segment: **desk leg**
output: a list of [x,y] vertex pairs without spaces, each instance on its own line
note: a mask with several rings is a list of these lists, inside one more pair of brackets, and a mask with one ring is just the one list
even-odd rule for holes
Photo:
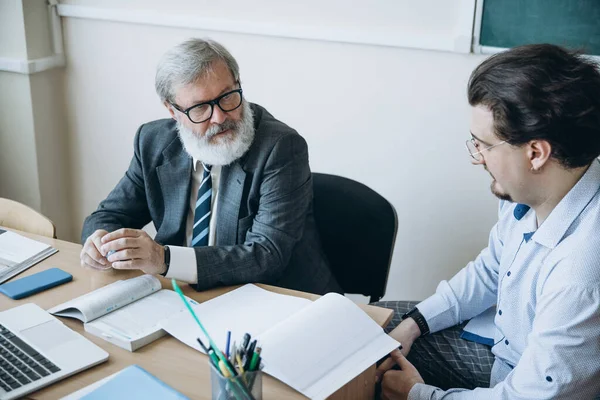
[[375,394],[375,376],[376,366],[373,365],[367,369],[333,394],[327,399],[334,400],[358,400],[373,399]]

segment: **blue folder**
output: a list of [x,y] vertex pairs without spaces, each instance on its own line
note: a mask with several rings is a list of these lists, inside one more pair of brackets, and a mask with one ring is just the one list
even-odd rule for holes
[[163,400],[189,400],[188,398],[175,390],[137,365],[133,365],[124,369],[113,378],[82,398],[86,400],[106,400],[104,399],[118,400],[122,399],[133,400],[139,399],[148,400],[158,399]]

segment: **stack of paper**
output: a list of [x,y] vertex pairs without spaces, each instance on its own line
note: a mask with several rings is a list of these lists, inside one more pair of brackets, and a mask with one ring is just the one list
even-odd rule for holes
[[0,284],[29,268],[44,259],[57,252],[57,250],[46,244],[22,236],[13,232],[0,229]]

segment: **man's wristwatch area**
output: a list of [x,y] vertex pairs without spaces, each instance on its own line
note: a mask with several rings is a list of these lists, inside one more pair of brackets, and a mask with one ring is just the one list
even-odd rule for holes
[[170,250],[168,246],[164,246],[164,263],[166,267],[165,271],[159,275],[166,276],[169,270],[170,262]]
[[424,317],[416,307],[404,314],[400,319],[404,320],[408,318],[412,318],[416,323],[421,333],[420,337],[424,336],[430,333],[429,327]]

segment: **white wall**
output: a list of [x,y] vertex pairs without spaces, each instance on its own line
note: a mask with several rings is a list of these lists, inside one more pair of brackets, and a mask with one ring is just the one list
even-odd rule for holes
[[[386,299],[421,299],[432,293],[440,279],[451,277],[486,244],[488,231],[494,223],[497,203],[489,192],[489,178],[485,172],[471,165],[463,143],[468,137],[469,108],[466,99],[466,82],[471,71],[483,58],[479,56],[378,46],[360,45],[197,30],[190,30],[71,18],[63,18],[66,58],[65,84],[72,179],[73,230],[79,232],[83,220],[107,194],[125,172],[132,155],[132,140],[138,126],[147,121],[167,116],[153,90],[155,64],[161,54],[175,44],[189,37],[210,37],[225,44],[239,61],[246,98],[264,106],[280,119],[298,130],[309,142],[312,170],[347,176],[369,185],[393,203],[398,212],[399,230]],[[199,3],[223,8],[215,2],[176,1],[166,12],[183,13],[186,5],[194,12],[199,12]],[[128,2],[124,7],[143,7],[143,3]],[[96,4],[82,0],[69,3]]]
[[[40,195],[38,189],[37,162],[34,127],[32,119],[33,115],[31,104],[31,88],[28,76],[0,70],[0,197],[9,197],[25,203],[34,208],[39,209],[41,204]],[[19,59],[27,58],[26,37],[23,8],[19,0],[0,1],[0,57]]]
[[[64,111],[64,92],[63,71],[59,69],[45,69],[39,66],[53,54],[47,2],[43,0],[5,0],[0,2],[0,196],[21,202],[45,214],[55,223],[59,237],[72,240],[70,206],[70,178],[68,160]],[[39,72],[29,74],[25,71],[33,66],[32,70]]]

